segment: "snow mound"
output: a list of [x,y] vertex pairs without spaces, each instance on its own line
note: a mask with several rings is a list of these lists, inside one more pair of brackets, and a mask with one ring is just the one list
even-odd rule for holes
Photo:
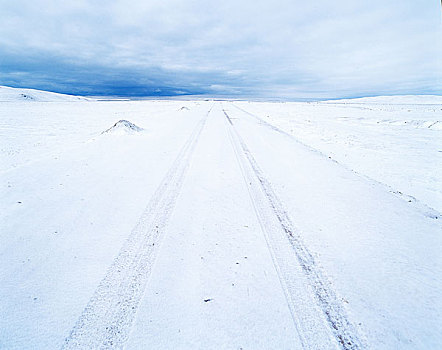
[[85,97],[62,94],[40,90],[30,89],[15,88],[4,86],[0,86],[0,102],[7,102],[28,101],[51,102],[76,101],[87,101],[91,99]]
[[103,132],[101,133],[104,134],[125,135],[127,135],[134,134],[142,132],[144,129],[141,128],[127,120],[121,120],[117,122],[111,127]]
[[185,106],[183,106],[179,109],[180,111],[187,110],[188,112],[189,108]]
[[369,97],[349,99],[345,99],[324,101],[324,102],[329,103],[351,103],[384,104],[405,104],[409,105],[418,104],[442,104],[442,96],[436,95],[397,95],[393,96],[383,96]]

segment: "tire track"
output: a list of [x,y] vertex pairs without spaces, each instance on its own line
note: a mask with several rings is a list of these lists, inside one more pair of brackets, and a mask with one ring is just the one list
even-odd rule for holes
[[305,349],[326,349],[339,348],[347,350],[361,349],[365,347],[358,329],[352,324],[347,315],[342,299],[338,297],[332,286],[313,256],[303,242],[302,238],[296,230],[286,210],[260,168],[244,141],[236,130],[232,121],[228,114],[223,110],[225,117],[229,124],[229,133],[231,142],[236,154],[258,218],[260,222],[276,268],[287,299],[290,310]]
[[355,170],[348,166],[330,157],[321,151],[301,141],[293,135],[268,122],[263,119],[232,103],[235,108],[248,115],[254,118],[259,124],[287,137],[305,148],[329,161],[331,161],[347,170],[368,181],[375,184],[394,195],[394,196],[403,200],[409,201],[410,197],[415,204],[415,208],[425,216],[431,219],[437,219],[442,217],[442,213],[418,199],[407,194],[404,194],[391,186],[368,176]]
[[270,123],[259,117],[236,105],[232,104],[235,108],[248,115],[252,117],[260,124],[268,128],[289,138],[293,141],[301,145],[307,149],[335,163],[342,165],[335,160],[330,158],[324,153],[304,143],[298,139],[293,135],[285,131]]
[[64,342],[63,349],[119,349],[123,347],[129,336],[132,325],[154,263],[158,249],[165,231],[166,224],[173,210],[194,150],[209,115],[211,108],[197,125],[181,150],[168,172],[155,192],[138,222],[105,275],[71,332]]

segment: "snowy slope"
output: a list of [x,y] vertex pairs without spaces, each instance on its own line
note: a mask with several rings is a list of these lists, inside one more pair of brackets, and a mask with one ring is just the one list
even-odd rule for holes
[[0,86],[0,102],[28,101],[52,102],[75,101],[86,101],[91,99],[85,97],[69,95],[50,92],[32,89],[15,88],[4,86]]

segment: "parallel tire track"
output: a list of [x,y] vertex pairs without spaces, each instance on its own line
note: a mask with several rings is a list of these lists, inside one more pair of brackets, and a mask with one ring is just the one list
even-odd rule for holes
[[129,336],[132,325],[154,263],[157,251],[180,190],[195,147],[211,110],[209,110],[204,118],[200,120],[196,127],[176,158],[173,164],[157,189],[135,227],[126,241],[101,282],[69,335],[64,342],[63,349],[119,349],[123,347]]
[[236,130],[232,121],[228,114],[224,111],[225,116],[229,124],[229,132],[232,145],[235,151],[254,206],[265,236],[288,301],[289,307],[305,349],[320,349],[339,348],[347,350],[351,350],[364,348],[364,344],[357,328],[351,322],[348,317],[342,301],[333,289],[330,283],[313,256],[303,242],[302,238],[296,230],[286,210],[260,168],[244,141]]

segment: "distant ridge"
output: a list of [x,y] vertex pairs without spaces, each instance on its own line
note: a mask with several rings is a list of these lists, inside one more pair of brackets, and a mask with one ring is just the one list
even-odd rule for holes
[[63,94],[33,89],[15,88],[4,86],[0,86],[0,102],[28,101],[50,102],[75,101],[89,101],[94,99],[92,99],[80,96],[76,96]]
[[[88,97],[64,94],[35,89],[23,88],[16,88],[0,85],[0,102],[36,101],[41,102],[98,101],[129,101],[133,99],[129,97]],[[431,105],[433,104],[442,105],[442,95],[392,95],[390,96],[381,96],[325,100],[317,101],[321,103],[340,104],[411,104],[426,104]],[[228,97],[220,97],[201,95],[186,95],[183,99],[225,100],[230,100],[259,101],[263,102],[268,101],[285,101],[280,99],[270,98],[258,98],[236,97],[232,96]],[[145,100],[158,99],[158,96],[148,96],[144,97],[136,97],[135,100]],[[175,96],[171,97],[166,97],[166,99],[177,99],[182,100],[184,96]]]
[[438,95],[394,95],[392,96],[381,96],[369,97],[346,99],[333,100],[321,101],[327,103],[363,103],[386,104],[442,104],[442,96]]

